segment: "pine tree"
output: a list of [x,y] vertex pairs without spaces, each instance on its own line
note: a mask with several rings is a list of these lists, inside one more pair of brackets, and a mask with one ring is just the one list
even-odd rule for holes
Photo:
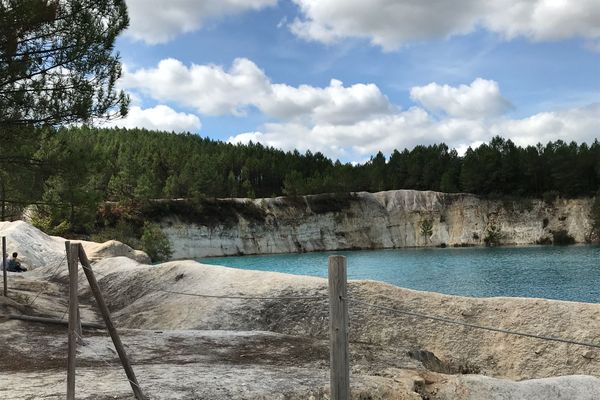
[[124,92],[117,92],[115,84],[121,73],[120,57],[113,52],[115,38],[129,25],[125,0],[0,0],[0,130],[7,134],[6,129],[14,126],[49,125],[54,126],[66,123],[83,122],[98,118],[105,118],[126,113],[128,99]]

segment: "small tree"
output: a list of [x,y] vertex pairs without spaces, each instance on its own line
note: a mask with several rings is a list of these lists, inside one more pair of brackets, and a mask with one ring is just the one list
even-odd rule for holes
[[421,236],[425,238],[427,242],[432,235],[433,233],[433,223],[431,219],[423,219],[420,224],[420,230]]
[[497,246],[501,244],[502,238],[501,228],[494,224],[490,224],[486,232],[486,236],[484,238],[484,243],[488,246]]
[[171,257],[172,253],[170,242],[164,233],[157,224],[146,222],[144,225],[141,241],[142,247],[154,262],[167,260]]
[[[34,153],[44,129],[33,129],[40,127],[54,127],[126,115],[129,100],[125,92],[116,90],[116,82],[122,73],[118,54],[114,53],[115,38],[129,25],[125,0],[0,0],[0,141],[3,147],[0,153],[0,175],[2,182],[0,197],[0,212],[3,218],[7,217],[7,204],[28,204],[36,197],[25,191],[37,184],[30,178],[43,171],[42,176],[57,170],[57,166]],[[26,152],[22,151],[24,143],[33,149]],[[11,187],[19,187],[19,193],[11,193]],[[17,184],[9,182],[9,178],[15,180]]]

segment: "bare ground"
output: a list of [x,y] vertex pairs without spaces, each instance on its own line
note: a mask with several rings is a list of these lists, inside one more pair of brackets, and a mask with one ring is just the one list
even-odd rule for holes
[[[150,399],[209,399],[213,400],[258,399],[328,399],[329,374],[327,288],[323,279],[209,266],[186,261],[168,263],[157,266],[142,265],[126,257],[101,258],[93,265],[141,386]],[[351,383],[353,399],[503,400],[600,399],[600,354],[596,349],[478,330],[398,314],[350,302]],[[533,299],[503,298],[468,298],[413,291],[370,281],[358,281],[349,283],[350,298],[371,304],[439,316],[470,323],[595,343],[600,325],[600,305]],[[64,398],[66,383],[66,327],[0,319],[0,398],[19,400]],[[21,224],[15,237],[36,238],[41,253],[53,260],[25,274],[9,274],[10,298],[0,297],[0,315],[14,314],[39,315],[64,318],[66,309],[66,265],[60,264],[63,242],[56,238],[46,239],[32,228]],[[85,346],[78,348],[77,399],[132,399],[131,389],[107,335],[103,331],[85,329]],[[81,314],[84,321],[101,321],[84,279],[80,273]],[[289,301],[274,299],[220,299],[174,294],[165,291],[236,296],[316,296],[320,298]]]

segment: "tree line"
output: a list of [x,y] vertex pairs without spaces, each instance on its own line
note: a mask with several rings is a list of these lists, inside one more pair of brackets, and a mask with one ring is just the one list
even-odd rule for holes
[[467,192],[485,196],[542,197],[568,197],[593,196],[600,186],[600,144],[597,139],[592,144],[558,141],[524,147],[515,145],[512,141],[497,137],[475,148],[470,148],[462,156],[445,144],[421,145],[412,149],[396,150],[386,157],[381,151],[363,164],[352,164],[331,160],[319,152],[286,152],[257,143],[231,144],[190,134],[178,134],[140,129],[104,129],[81,126],[68,128],[23,129],[18,140],[11,143],[0,167],[0,201],[3,219],[10,217],[8,210],[29,204],[38,204],[54,225],[69,221],[83,231],[95,219],[99,204],[103,202],[139,202],[162,198],[262,197],[402,189],[429,190],[448,192]]

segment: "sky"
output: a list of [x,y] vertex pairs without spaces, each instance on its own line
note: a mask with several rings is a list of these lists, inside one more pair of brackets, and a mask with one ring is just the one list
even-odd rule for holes
[[364,162],[380,150],[386,155],[398,149],[443,142],[460,152],[500,135],[522,146],[559,140],[591,143],[600,136],[600,0],[277,0],[127,0],[131,25],[118,39],[116,48],[123,62],[123,75],[118,84],[129,93],[132,101],[128,116],[111,125],[196,133],[204,137],[235,143],[257,142],[285,150],[316,151],[345,162]]

